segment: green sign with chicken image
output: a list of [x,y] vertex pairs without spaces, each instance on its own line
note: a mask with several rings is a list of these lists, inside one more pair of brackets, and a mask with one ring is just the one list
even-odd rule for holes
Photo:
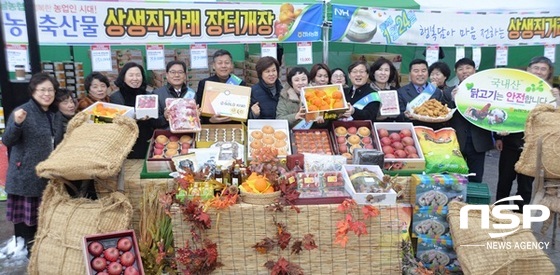
[[553,104],[554,98],[551,92],[551,86],[546,82],[534,75],[525,71],[515,69],[501,68],[496,68],[479,72],[467,78],[459,85],[455,100],[459,113],[470,122],[477,126],[490,131],[515,133],[524,131],[526,120],[530,111],[538,104]]

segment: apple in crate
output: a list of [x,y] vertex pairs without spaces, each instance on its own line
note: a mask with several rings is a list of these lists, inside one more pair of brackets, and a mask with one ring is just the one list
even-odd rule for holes
[[107,266],[107,260],[101,257],[95,257],[91,262],[91,267],[96,271],[100,272],[104,270]]
[[138,270],[133,266],[130,266],[126,268],[124,272],[124,275],[138,275],[140,274]]
[[131,266],[134,264],[135,258],[134,254],[132,252],[128,251],[128,252],[123,253],[120,258],[120,263],[124,266]]
[[132,247],[132,242],[129,238],[125,237],[118,239],[117,247],[119,250],[124,252],[129,251]]
[[113,262],[109,264],[108,269],[108,273],[111,275],[120,275],[122,272],[122,265],[120,263],[116,262]]
[[120,256],[119,251],[118,249],[114,247],[110,247],[104,251],[104,256],[106,260],[113,262],[117,261],[117,260],[119,257]]
[[88,249],[89,253],[95,257],[97,257],[103,254],[104,248],[102,244],[98,242],[92,242],[88,245]]

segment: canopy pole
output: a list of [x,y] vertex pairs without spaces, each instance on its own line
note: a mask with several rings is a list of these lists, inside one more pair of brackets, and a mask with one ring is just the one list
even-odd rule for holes
[[328,2],[329,4],[330,0],[325,0],[323,1],[324,5],[324,19],[322,27],[323,37],[322,36],[323,41],[322,58],[322,63],[327,64],[328,64],[329,46],[329,33],[328,35],[329,28],[329,24],[327,16]]

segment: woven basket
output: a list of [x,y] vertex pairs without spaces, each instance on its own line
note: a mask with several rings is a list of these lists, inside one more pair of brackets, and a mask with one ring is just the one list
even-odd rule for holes
[[250,193],[242,191],[240,195],[243,202],[250,204],[259,205],[267,205],[275,203],[280,196],[281,195],[281,191],[276,191],[272,193],[262,194]]
[[[555,274],[555,267],[542,249],[514,249],[515,243],[538,242],[530,229],[519,228],[515,233],[501,238],[490,238],[489,233],[508,232],[510,229],[493,229],[491,225],[489,229],[481,229],[481,211],[469,211],[468,216],[468,229],[460,229],[460,209],[466,204],[458,202],[450,202],[448,205],[449,209],[448,218],[453,241],[453,245],[457,254],[461,266],[465,274],[481,275],[516,274]],[[495,243],[493,242],[508,243],[513,247],[510,249],[487,249],[487,243]],[[490,215],[490,224],[496,224],[507,223],[509,224],[510,220],[500,220]],[[521,221],[523,216],[517,215]]]
[[123,116],[118,116],[113,119],[113,123],[102,124],[90,123],[88,115],[82,112],[75,115],[75,117],[69,122],[67,131],[63,140],[50,155],[48,159],[38,164],[36,168],[38,176],[49,179],[62,178],[68,180],[80,180],[100,178],[104,179],[116,176],[121,169],[123,163],[135,142],[138,135],[138,127],[136,123],[133,119]]
[[[208,213],[212,221],[212,229],[205,230],[203,238],[207,238],[217,244],[218,259],[223,265],[211,274],[271,274],[263,265],[269,260],[277,261],[281,257],[300,266],[306,274],[367,274],[402,275],[401,229],[409,215],[404,207],[391,206],[379,206],[380,215],[366,221],[367,234],[357,237],[352,232],[348,234],[349,240],[345,249],[334,243],[338,220],[344,219],[345,215],[337,211],[338,205],[301,205],[299,215],[294,211],[272,212],[262,205],[237,204],[224,210],[209,209]],[[288,248],[284,250],[276,249],[266,254],[261,254],[251,247],[264,238],[274,236],[277,230],[273,222],[273,216],[277,217],[276,221],[285,224],[292,237],[290,245],[307,234],[313,234],[315,242],[318,248],[310,251],[304,250],[298,256]],[[191,225],[184,218],[178,206],[173,206],[171,212],[175,249],[183,248],[186,242],[192,242]]]
[[454,113],[456,109],[453,109],[447,108],[449,112],[446,116],[434,117],[433,117],[422,115],[417,114],[412,111],[408,113],[410,118],[416,120],[424,122],[437,123],[446,122],[450,120],[453,116],[453,112]]
[[51,180],[44,191],[41,205],[39,209],[38,226],[28,268],[28,274],[85,274],[87,265],[84,260],[82,243],[85,235],[106,233],[128,229],[132,215],[132,207],[126,196],[119,192],[114,192],[109,196],[95,201],[87,199],[74,199],[70,197],[61,181]]

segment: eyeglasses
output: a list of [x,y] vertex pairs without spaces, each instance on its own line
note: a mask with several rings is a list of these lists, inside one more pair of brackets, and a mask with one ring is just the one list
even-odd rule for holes
[[345,77],[344,74],[333,74],[332,77],[333,78],[337,79],[340,78],[344,78]]
[[182,75],[186,73],[183,71],[169,71],[168,73],[172,75]]
[[35,91],[41,94],[50,94],[48,93],[54,94],[55,92],[55,90],[53,89],[39,89],[41,90],[37,90]]
[[356,74],[364,74],[368,72],[364,70],[354,70],[352,71],[351,72],[351,73]]

